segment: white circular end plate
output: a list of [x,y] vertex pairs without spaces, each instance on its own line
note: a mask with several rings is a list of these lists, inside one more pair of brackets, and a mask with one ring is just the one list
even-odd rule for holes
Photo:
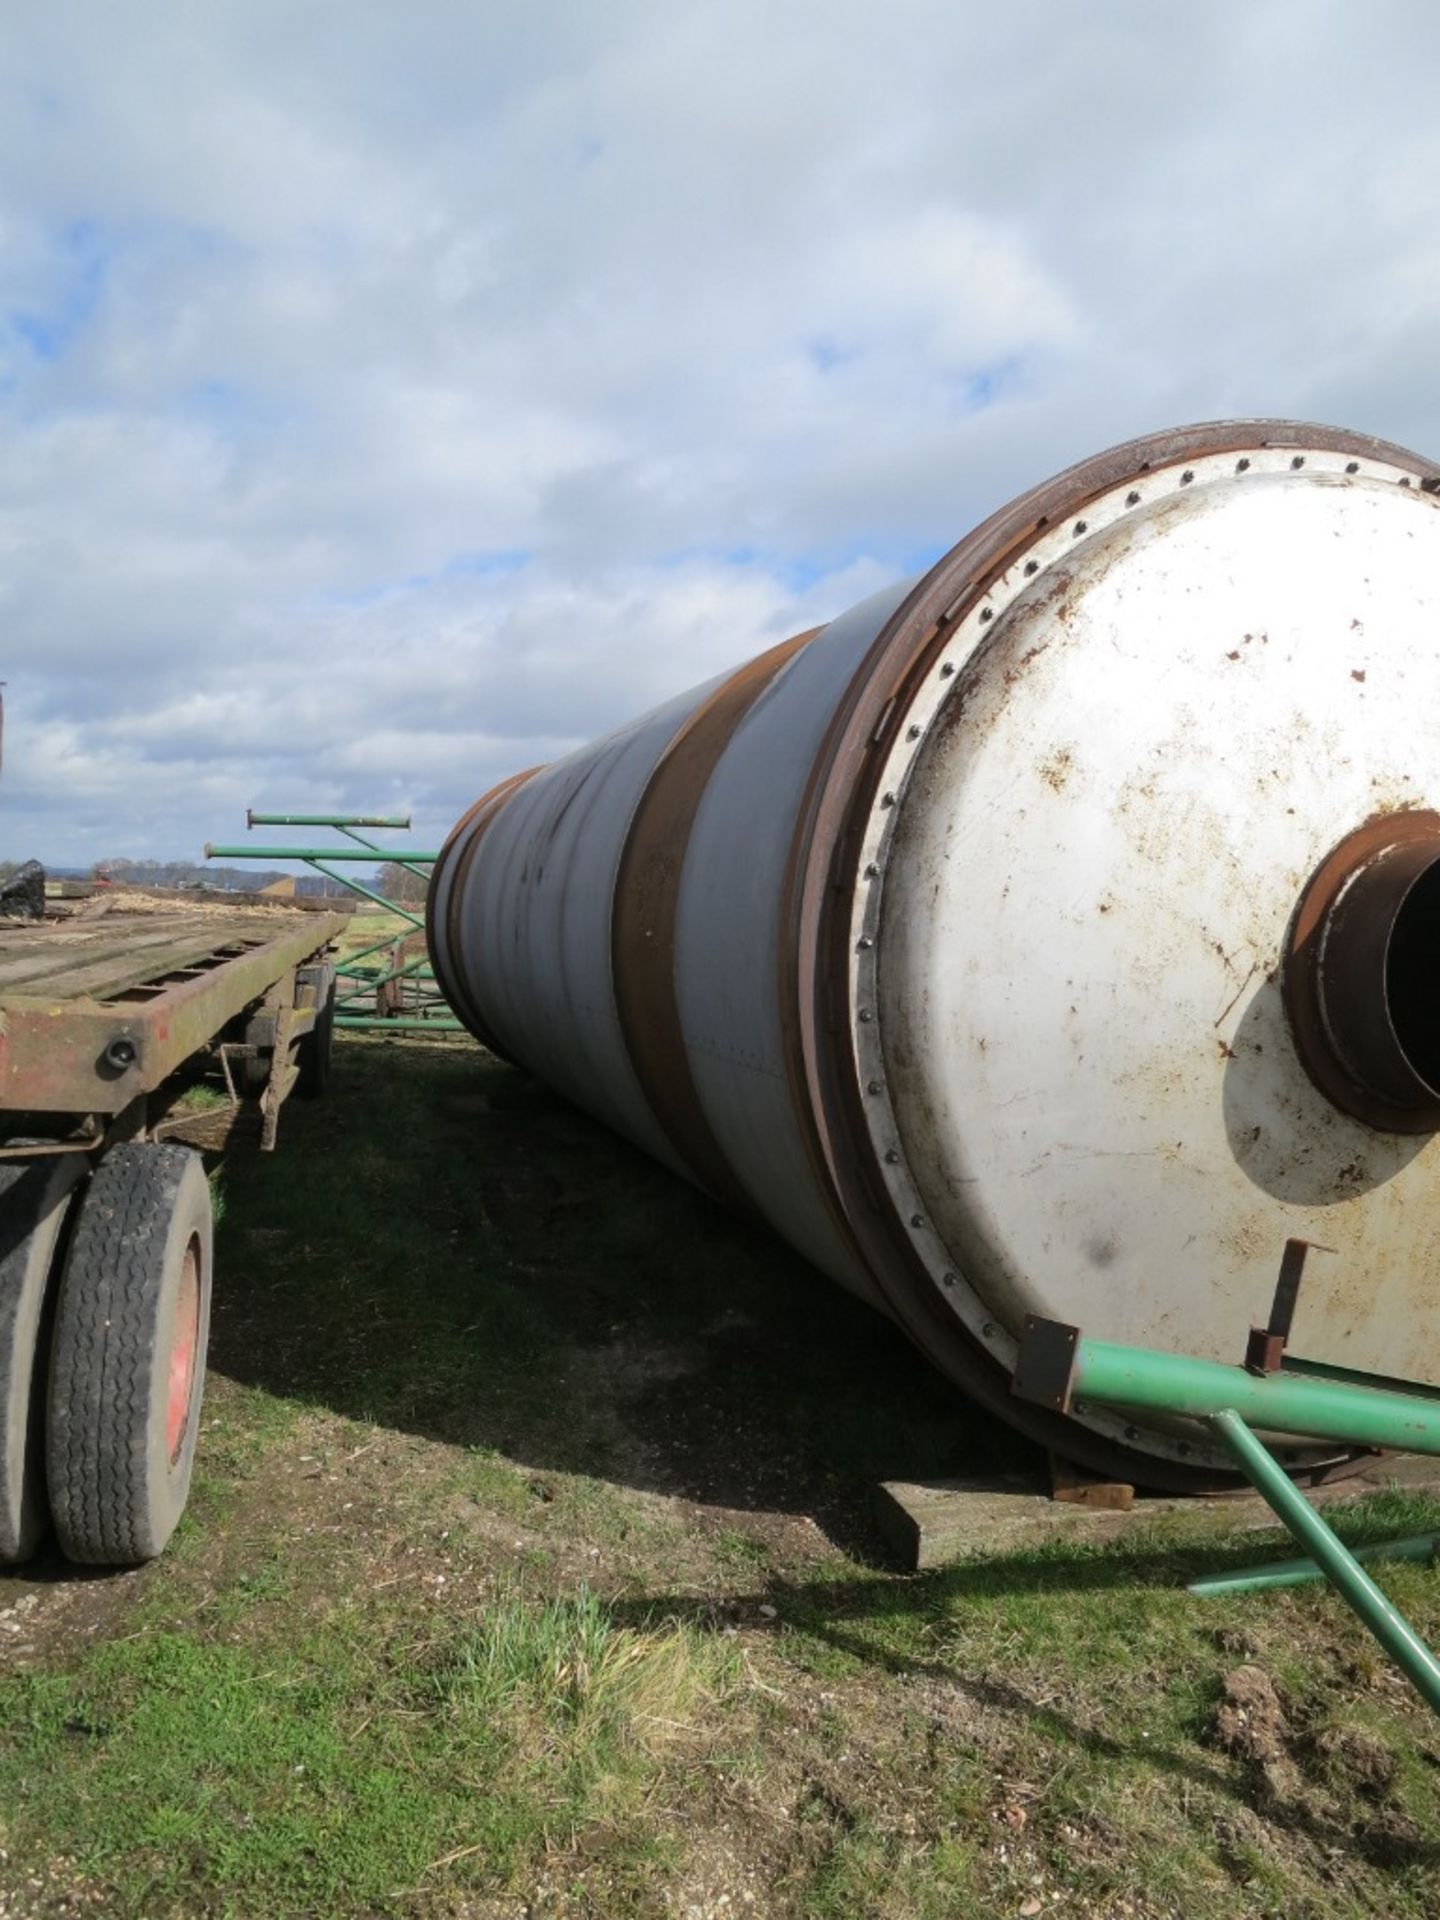
[[[1375,812],[1440,804],[1440,505],[1411,472],[1337,451],[1254,448],[1151,472],[1086,505],[1080,519],[1043,529],[963,618],[897,727],[860,858],[852,930],[851,1027],[869,1132],[894,1205],[927,1272],[971,1333],[1008,1366],[1027,1312],[1071,1322],[1092,1336],[1238,1362],[1249,1325],[1265,1320],[1287,1236],[1334,1248],[1308,1265],[1292,1345],[1306,1356],[1401,1378],[1440,1376],[1440,1148],[1431,1137],[1379,1134],[1336,1110],[1305,1076],[1289,1036],[1277,974],[1287,927],[1303,883],[1330,847]],[[1220,1459],[1195,1440],[1087,1410],[1087,1425],[1168,1458]]]

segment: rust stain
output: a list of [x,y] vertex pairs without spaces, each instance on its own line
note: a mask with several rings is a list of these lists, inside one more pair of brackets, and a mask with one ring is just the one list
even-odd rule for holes
[[[1006,668],[1002,675],[1003,685],[1008,689],[1016,685],[1036,658],[1044,652],[1048,643],[1040,642],[1031,647],[1012,665]],[[1067,612],[1063,607],[1057,610],[1055,617],[1062,625],[1066,623]]]
[[1360,684],[1364,684],[1367,677],[1365,669],[1353,669],[1350,676],[1352,680]]
[[[1251,967],[1240,983],[1234,994],[1213,1022],[1213,1027],[1219,1027],[1233,1010],[1259,970],[1258,964],[1252,963]],[[1222,953],[1226,965],[1233,975],[1235,971],[1228,957]]]
[[1421,810],[1426,804],[1416,792],[1409,776],[1374,775],[1371,780],[1372,792],[1377,803],[1375,813],[1371,818]]
[[1222,1236],[1221,1245],[1241,1266],[1267,1257],[1274,1243],[1275,1229],[1271,1218],[1252,1218],[1243,1221],[1230,1233]]
[[1057,794],[1063,791],[1068,782],[1073,766],[1073,751],[1066,746],[1055,751],[1039,767],[1040,778]]

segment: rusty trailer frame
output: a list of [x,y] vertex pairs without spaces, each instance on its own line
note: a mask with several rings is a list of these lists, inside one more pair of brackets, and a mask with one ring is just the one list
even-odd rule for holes
[[[322,955],[345,924],[338,915],[315,915],[282,924],[260,911],[220,915],[175,912],[10,926],[0,932],[0,1116],[23,1114],[27,1133],[49,1135],[42,1145],[0,1144],[0,1158],[72,1144],[91,1152],[110,1135],[185,1139],[191,1121],[170,1111],[164,1092],[179,1072],[213,1050],[231,1100],[221,1116],[232,1120],[244,1111],[246,1095],[259,1095],[263,1147],[273,1147],[279,1109],[299,1078],[293,1052],[327,1017],[333,969]],[[199,1146],[223,1145],[214,1111],[195,1117]]]
[[[62,1553],[80,1563],[133,1564],[161,1553],[185,1507],[198,1438],[212,1287],[214,1213],[200,1149],[218,1150],[246,1131],[273,1149],[280,1108],[293,1090],[323,1091],[334,1015],[335,970],[327,951],[344,922],[337,916],[196,910],[70,918],[0,927],[0,1565],[26,1561],[52,1527]],[[191,1088],[217,1070],[228,1097],[197,1106]]]

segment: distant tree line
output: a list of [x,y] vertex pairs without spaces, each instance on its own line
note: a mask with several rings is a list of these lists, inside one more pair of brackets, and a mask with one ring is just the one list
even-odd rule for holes
[[[112,859],[97,861],[91,869],[92,878],[122,884],[162,888],[202,887],[245,892],[258,891],[287,876],[280,870],[268,870],[256,867],[218,866],[203,862]],[[340,883],[314,872],[294,876],[296,894],[317,897],[339,897],[348,891]]]
[[[120,884],[169,889],[199,887],[238,892],[257,892],[282,879],[293,878],[297,895],[335,899],[349,892],[340,882],[313,871],[291,876],[277,869],[212,865],[207,863],[110,858],[95,862],[89,870],[89,878]],[[392,861],[379,865],[377,878],[366,882],[390,900],[412,906],[424,903],[428,883],[422,875]],[[0,885],[16,871],[20,863],[0,860]],[[52,870],[77,875],[78,869]]]
[[426,897],[427,881],[422,875],[394,862],[386,862],[379,870],[377,890],[389,900],[409,905],[421,904]]

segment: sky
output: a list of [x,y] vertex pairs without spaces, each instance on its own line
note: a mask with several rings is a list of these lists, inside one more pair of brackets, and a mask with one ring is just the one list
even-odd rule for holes
[[0,37],[0,677],[7,681],[0,859],[176,858],[243,836],[245,810],[412,812],[412,845],[432,845],[494,779],[558,754],[933,560],[1022,488],[1133,434],[1201,419],[1254,414],[1325,420],[1440,453],[1440,10],[1428,0],[1005,1],[812,0],[552,0],[70,5],[9,9]]

